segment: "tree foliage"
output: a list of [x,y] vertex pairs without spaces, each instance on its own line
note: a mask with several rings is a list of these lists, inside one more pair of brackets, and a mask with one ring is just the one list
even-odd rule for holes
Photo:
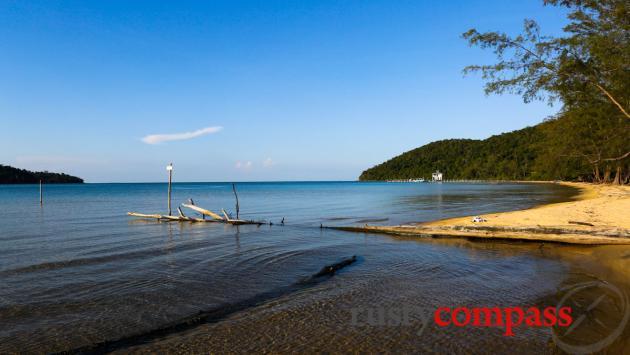
[[[545,160],[559,162],[565,157],[579,158],[591,166],[594,180],[600,181],[599,169],[609,170],[613,164],[616,171],[615,183],[620,183],[624,178],[624,170],[630,157],[630,133],[627,128],[630,118],[630,2],[626,0],[546,0],[544,4],[567,7],[569,24],[564,27],[565,36],[557,37],[543,36],[538,25],[532,20],[525,20],[523,33],[513,36],[500,32],[480,32],[473,28],[462,35],[471,45],[493,50],[498,61],[490,65],[473,65],[465,68],[464,73],[481,72],[487,94],[511,93],[521,95],[525,102],[542,99],[550,103],[558,102],[562,104],[555,130],[547,132],[548,145]],[[602,180],[609,180],[605,174]]]
[[[564,180],[597,181],[596,166],[601,168],[598,179],[602,180],[607,170],[611,175],[618,165],[618,161],[605,161],[602,155],[604,150],[602,142],[617,140],[618,146],[606,145],[606,151],[615,148],[617,152],[622,152],[624,145],[616,138],[630,135],[630,122],[619,120],[619,116],[609,116],[602,113],[585,111],[578,117],[560,117],[528,128],[493,136],[485,140],[455,139],[437,141],[404,153],[385,162],[364,171],[359,177],[361,181],[430,178],[432,172],[439,170],[444,173],[445,179],[482,180]],[[627,181],[630,176],[630,163],[626,161],[620,166],[624,173],[621,178]],[[576,139],[570,139],[565,135],[558,133],[573,129]],[[592,120],[594,114],[603,115],[602,119]],[[599,133],[595,135],[590,133],[589,129]],[[600,160],[598,165],[593,164],[594,160]],[[609,125],[616,129],[608,129]]]
[[484,81],[486,94],[499,94],[508,93],[520,95],[526,103],[535,100],[543,100],[551,104],[560,104],[561,108],[557,116],[534,127],[494,136],[482,141],[458,139],[434,142],[401,155],[363,172],[360,179],[365,180],[405,179],[429,176],[436,168],[444,172],[447,179],[510,179],[515,180],[559,179],[601,181],[620,183],[630,180],[630,54],[630,0],[544,0],[545,5],[567,8],[569,22],[564,28],[564,35],[559,37],[544,36],[535,20],[525,20],[522,34],[512,35],[501,32],[481,32],[473,28],[462,35],[470,45],[492,50],[498,60],[492,64],[467,66],[464,73],[480,72]]
[[0,184],[28,184],[39,183],[40,179],[44,183],[83,183],[83,179],[65,174],[61,173],[41,172],[34,172],[3,165],[0,164]]
[[485,90],[487,94],[493,93],[501,94],[506,92],[521,95],[525,102],[544,98],[551,103],[559,99],[568,108],[582,106],[596,94],[599,99],[617,107],[618,111],[629,119],[630,93],[630,3],[626,0],[602,0],[594,1],[572,0],[546,0],[546,4],[568,7],[570,23],[563,28],[567,36],[555,38],[541,35],[539,26],[534,20],[528,19],[524,21],[523,33],[513,36],[500,32],[488,32],[482,33],[475,29],[471,29],[462,35],[471,45],[493,50],[498,59],[497,63],[488,65],[472,65],[465,68],[464,73],[481,72],[485,81]]
[[532,178],[532,165],[537,155],[536,148],[540,136],[536,127],[531,127],[517,131],[494,136],[485,140],[453,139],[438,141],[410,151],[365,171],[360,175],[360,180],[390,180],[394,179],[429,178],[434,170],[440,170],[447,179],[501,179],[522,180]]

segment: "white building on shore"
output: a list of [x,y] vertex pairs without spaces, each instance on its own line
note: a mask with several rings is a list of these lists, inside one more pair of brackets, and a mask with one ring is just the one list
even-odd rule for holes
[[435,182],[442,182],[443,178],[443,174],[437,170],[436,172],[432,173],[432,181]]

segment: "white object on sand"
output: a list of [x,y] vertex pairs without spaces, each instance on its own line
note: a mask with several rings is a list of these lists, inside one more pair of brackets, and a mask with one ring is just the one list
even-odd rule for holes
[[487,220],[479,216],[474,216],[472,220],[472,222],[487,222]]

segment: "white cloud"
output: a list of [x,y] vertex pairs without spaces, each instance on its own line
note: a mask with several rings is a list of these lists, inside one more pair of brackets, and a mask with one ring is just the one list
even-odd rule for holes
[[268,168],[269,168],[275,165],[275,162],[270,158],[266,158],[262,163],[263,167]]
[[244,170],[248,170],[252,168],[253,164],[251,161],[241,162],[242,161],[237,161],[234,168]]
[[148,135],[142,138],[142,141],[147,144],[158,144],[164,142],[170,141],[185,140],[191,139],[205,135],[215,133],[223,129],[221,126],[213,126],[204,128],[191,132],[168,134],[154,134]]

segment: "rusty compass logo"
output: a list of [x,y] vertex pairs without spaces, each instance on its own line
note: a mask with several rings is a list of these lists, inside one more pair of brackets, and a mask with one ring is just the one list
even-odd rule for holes
[[557,309],[568,306],[572,309],[573,323],[568,327],[554,327],[552,334],[553,341],[560,349],[572,354],[590,354],[603,350],[614,342],[623,333],[630,318],[630,310],[628,302],[628,296],[618,288],[608,282],[600,281],[592,281],[574,285],[560,290],[564,295],[557,305]]

